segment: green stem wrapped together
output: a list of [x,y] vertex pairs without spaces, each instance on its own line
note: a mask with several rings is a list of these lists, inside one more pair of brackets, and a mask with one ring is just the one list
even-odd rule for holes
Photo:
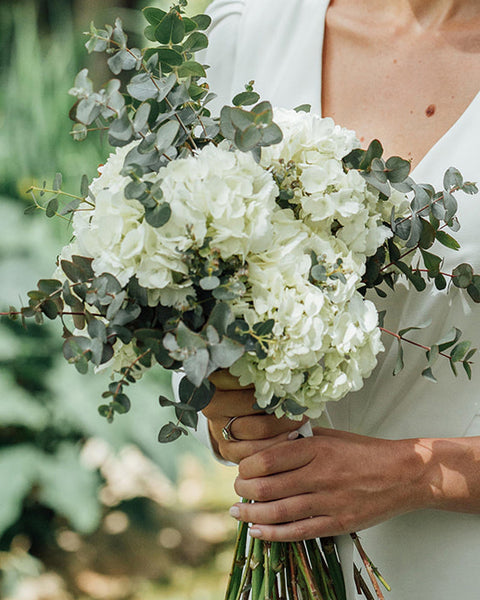
[[[270,542],[248,538],[248,525],[243,522],[239,524],[233,562],[225,600],[347,600],[344,578],[334,538],[313,539],[300,542]],[[367,556],[356,534],[350,535],[369,576],[374,593],[370,589],[357,567],[353,565],[355,582],[358,592],[368,600],[381,600],[385,599],[379,588],[379,581],[388,589],[388,585]]]

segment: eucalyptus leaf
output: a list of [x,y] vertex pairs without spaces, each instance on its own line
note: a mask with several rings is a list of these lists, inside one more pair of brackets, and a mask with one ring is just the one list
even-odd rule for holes
[[456,213],[458,208],[458,203],[454,196],[450,193],[444,191],[443,198],[443,204],[445,208],[445,215],[444,220],[447,221],[451,220]]
[[182,54],[171,48],[158,48],[156,51],[160,62],[166,64],[170,66],[177,66],[181,65],[184,61]]
[[234,322],[234,315],[229,305],[223,302],[219,302],[215,304],[215,305],[210,315],[208,320],[207,325],[214,327],[220,336],[225,335],[229,326]]
[[127,87],[128,93],[134,98],[142,102],[147,100],[156,98],[159,90],[154,77],[148,73],[142,73],[133,77]]
[[168,13],[167,13],[156,27],[155,34],[156,39],[162,44],[167,44],[171,43],[176,44],[181,43],[185,35],[185,27],[181,15],[176,10],[172,10]]
[[155,207],[146,209],[145,212],[145,217],[148,224],[153,227],[156,228],[162,227],[164,225],[168,222],[171,216],[171,208],[169,204],[165,202],[164,203],[158,204]]
[[454,362],[458,362],[464,359],[471,346],[471,341],[463,341],[456,345],[452,350],[450,354],[451,360]]
[[237,129],[236,131],[234,140],[236,145],[241,151],[246,152],[251,150],[261,142],[262,138],[262,134],[260,130],[253,124],[252,124],[244,130]]
[[426,367],[422,372],[422,376],[432,383],[438,383],[438,381],[434,375],[431,367]]
[[113,146],[123,146],[129,143],[132,139],[134,135],[134,129],[125,110],[121,117],[114,120],[109,127],[108,134],[109,143]]
[[236,107],[252,105],[256,103],[260,100],[260,96],[257,92],[251,91],[246,91],[238,94],[233,98],[232,102]]
[[408,248],[412,248],[416,246],[420,241],[423,229],[423,223],[420,217],[412,215],[410,222],[410,233],[405,245]]
[[201,279],[199,282],[200,287],[205,290],[209,291],[214,289],[218,287],[221,283],[219,278],[215,276],[209,276]]
[[433,278],[437,277],[440,273],[440,268],[443,259],[439,256],[432,254],[421,248],[420,249],[425,266],[428,271],[428,275]]
[[280,143],[283,138],[283,133],[279,126],[275,123],[271,123],[271,124],[261,130],[262,137],[261,138],[261,145],[265,147],[266,146],[274,145]]
[[411,163],[397,156],[393,156],[387,160],[385,165],[387,170],[386,174],[388,179],[391,183],[399,183],[405,180],[408,176],[410,172],[411,167]]
[[399,374],[404,368],[403,346],[402,345],[401,341],[399,339],[398,343],[397,360],[393,371],[393,375],[395,376]]
[[183,366],[187,377],[196,387],[200,386],[207,375],[207,371],[210,359],[208,350],[205,348],[199,348],[192,351],[192,352],[183,362]]
[[198,414],[194,408],[189,406],[185,407],[175,407],[175,413],[178,421],[184,425],[193,429],[197,429],[198,419]]
[[304,414],[308,409],[305,407],[300,405],[292,399],[287,399],[282,402],[282,408],[285,414],[289,414],[293,416],[298,416]]
[[467,287],[467,291],[470,296],[475,303],[480,303],[480,275],[474,275],[472,279],[472,283]]
[[312,108],[310,104],[302,104],[297,106],[293,109],[297,112],[301,112],[310,113]]
[[210,25],[212,21],[211,17],[205,14],[201,14],[193,17],[192,16],[192,20],[196,23],[198,29],[201,30],[207,30]]
[[156,139],[157,151],[161,153],[165,152],[173,143],[178,133],[180,126],[178,120],[170,120],[161,125],[156,134]]
[[383,153],[383,148],[379,140],[375,139],[370,142],[370,143],[362,159],[358,168],[361,170],[365,170],[369,168],[372,162],[376,158],[381,158]]
[[142,11],[147,21],[152,25],[158,25],[166,15],[166,11],[153,7],[145,7]]
[[454,238],[444,231],[440,230],[436,232],[436,239],[443,245],[451,249],[456,250],[460,250],[460,245]]
[[172,442],[179,438],[183,434],[187,434],[185,429],[176,425],[172,422],[169,422],[161,428],[158,437],[158,441],[161,443],[167,443]]
[[467,289],[469,285],[473,283],[473,278],[474,276],[473,269],[470,265],[466,263],[462,263],[455,268],[452,272],[452,283],[457,287]]
[[187,403],[188,405],[193,407],[198,411],[203,410],[209,403],[215,392],[215,386],[206,378],[199,387],[195,387],[185,376],[180,382],[179,389],[179,397],[183,403]]
[[463,184],[463,178],[459,170],[454,167],[450,167],[444,174],[443,184],[445,191],[450,192],[454,188],[462,188]]
[[245,347],[240,343],[225,336],[220,343],[210,347],[210,351],[211,359],[218,368],[228,368],[241,358],[245,352]]
[[460,338],[462,334],[461,330],[455,327],[454,327],[435,344],[439,347],[439,352],[443,352],[447,349],[454,345]]
[[183,44],[184,51],[194,53],[204,49],[208,47],[208,37],[204,34],[200,32],[195,31],[187,38]]

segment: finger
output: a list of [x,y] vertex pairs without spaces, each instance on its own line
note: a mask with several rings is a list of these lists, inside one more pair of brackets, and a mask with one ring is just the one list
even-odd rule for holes
[[259,413],[251,416],[245,416],[237,418],[230,426],[230,433],[238,440],[262,440],[277,436],[283,433],[298,430],[301,426],[303,422],[293,421],[287,418],[278,419],[275,415],[266,415]]
[[218,444],[219,453],[224,459],[238,464],[243,460],[251,455],[262,451],[270,447],[278,444],[287,441],[290,433],[284,433],[277,436],[263,440],[258,440],[240,441],[240,442],[220,440]]
[[235,518],[242,521],[258,524],[282,524],[306,519],[319,514],[318,501],[318,497],[311,493],[307,493],[300,496],[290,497],[283,500],[270,502],[241,503],[237,503],[230,508],[230,515]]
[[306,439],[288,440],[285,443],[275,447],[270,447],[246,458],[239,466],[239,474],[242,479],[249,479],[268,476],[300,468],[307,465],[314,457],[314,450],[311,446],[310,442],[311,438]]
[[208,419],[221,417],[228,418],[235,416],[249,415],[258,412],[252,407],[255,403],[255,399],[253,391],[249,389],[240,390],[222,391],[217,390],[208,405],[202,412]]
[[285,524],[271,525],[252,524],[249,531],[251,537],[257,538],[273,542],[285,542],[298,541],[322,537],[327,537],[352,533],[338,519],[328,516],[319,516]]
[[313,483],[302,468],[292,472],[288,472],[270,476],[247,480],[240,477],[236,479],[234,485],[236,493],[241,497],[260,502],[267,502],[303,494],[313,491]]

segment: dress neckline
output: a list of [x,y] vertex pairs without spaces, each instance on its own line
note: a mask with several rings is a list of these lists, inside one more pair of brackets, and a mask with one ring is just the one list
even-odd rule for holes
[[[465,109],[445,132],[434,143],[422,157],[417,164],[412,170],[411,175],[414,175],[417,171],[421,171],[423,167],[429,160],[431,156],[446,139],[451,137],[454,132],[469,115],[480,100],[480,89]],[[322,34],[319,38],[320,39],[319,58],[320,67],[317,71],[319,78],[317,89],[317,100],[318,114],[323,117],[322,97],[323,81],[324,63],[325,41],[327,13],[330,6],[331,0],[325,0],[322,15],[323,21],[321,26]]]

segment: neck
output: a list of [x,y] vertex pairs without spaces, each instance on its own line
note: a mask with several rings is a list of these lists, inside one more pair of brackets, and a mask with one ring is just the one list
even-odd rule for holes
[[365,8],[375,14],[383,14],[387,18],[393,20],[399,24],[408,24],[414,22],[424,28],[438,28],[457,21],[463,21],[471,19],[480,15],[480,4],[479,0],[390,0],[386,3],[385,0],[357,0],[356,4],[363,4]]

